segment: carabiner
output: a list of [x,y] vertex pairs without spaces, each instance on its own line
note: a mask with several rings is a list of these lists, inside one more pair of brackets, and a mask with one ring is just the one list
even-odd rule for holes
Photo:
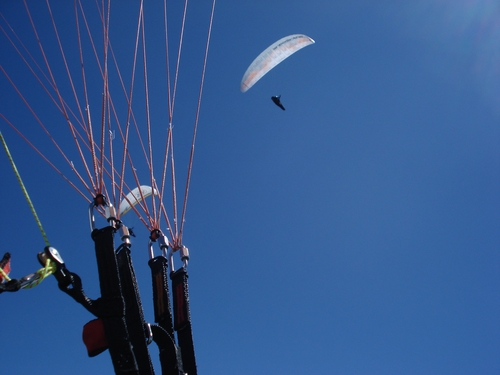
[[148,345],[152,343],[153,339],[153,334],[152,330],[151,325],[150,323],[145,323],[146,335],[146,344]]
[[50,261],[54,263],[56,268],[53,274],[61,288],[61,285],[67,286],[73,283],[73,280],[69,272],[66,268],[64,261],[59,253],[53,246],[47,246],[44,248],[44,252],[38,253],[38,260],[41,265],[45,267],[47,265],[47,261]]
[[89,219],[91,231],[92,233],[96,229],[95,225],[94,208],[96,207],[103,206],[105,209],[105,213],[106,219],[110,225],[116,229],[119,229],[121,226],[121,222],[116,219],[116,214],[115,209],[111,203],[107,199],[103,194],[97,194],[93,201],[89,206]]
[[168,253],[168,257],[171,269],[171,273],[175,271],[173,257],[173,253],[178,250],[180,254],[181,262],[182,260],[183,264],[182,268],[183,268],[187,269],[189,258],[189,251],[187,247],[183,245],[181,245],[179,249],[178,249],[174,251],[171,247]]
[[92,232],[96,229],[95,226],[95,220],[93,210],[95,206],[95,203],[92,202],[89,206],[89,219],[91,232]]
[[54,247],[50,246],[46,246],[43,252],[38,253],[37,258],[42,267],[47,267],[47,260],[55,264],[56,269],[56,273],[60,273],[64,274],[65,264],[60,254]]
[[89,206],[89,220],[91,229],[91,233],[92,232],[96,229],[95,226],[94,207],[98,207],[100,206],[107,207],[108,203],[106,197],[102,194],[97,194]]
[[160,230],[156,229],[151,232],[150,239],[148,244],[149,252],[150,259],[152,259],[156,256],[154,256],[153,243],[157,241],[158,239],[159,246],[161,250],[164,257],[166,257],[168,248],[169,248],[170,244],[170,243],[167,238]]
[[119,231],[121,240],[122,240],[122,244],[128,246],[126,247],[131,247],[130,233],[129,228],[122,224],[120,227]]
[[35,273],[31,273],[31,274],[25,276],[18,280],[19,282],[20,289],[28,289],[39,284],[40,280],[41,279],[39,275]]

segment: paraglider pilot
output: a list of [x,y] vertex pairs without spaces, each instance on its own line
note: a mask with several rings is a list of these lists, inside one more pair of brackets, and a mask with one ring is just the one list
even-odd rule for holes
[[274,103],[283,110],[285,110],[285,108],[282,104],[280,100],[281,95],[277,95],[279,96],[272,96],[271,98]]

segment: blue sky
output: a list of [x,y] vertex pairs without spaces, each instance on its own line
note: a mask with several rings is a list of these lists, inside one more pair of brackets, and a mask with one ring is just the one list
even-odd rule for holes
[[[500,75],[498,68],[500,37],[500,6],[493,1],[447,0],[382,1],[256,1],[248,2],[217,2],[213,27],[183,241],[190,249],[190,293],[194,338],[199,374],[280,374],[497,374],[500,370],[500,292],[500,195]],[[2,369],[4,373],[109,374],[113,370],[108,353],[88,359],[81,337],[82,326],[94,317],[59,290],[53,277],[33,289],[0,296],[2,318]],[[59,250],[68,268],[82,277],[86,292],[93,298],[100,296],[95,259],[88,223],[87,202],[44,162],[4,121],[0,126],[52,245]],[[174,134],[179,190],[183,190],[211,3],[189,2],[174,119]],[[3,196],[1,221],[3,249],[12,253],[12,277],[20,277],[39,269],[36,254],[45,246],[5,156],[0,164]],[[66,123],[2,33],[0,63],[65,150],[77,161]],[[158,165],[165,136],[167,100],[163,84],[165,73],[160,41],[163,25],[153,9],[147,7],[148,71]],[[292,33],[304,33],[317,41],[279,65],[245,94],[238,91],[241,77],[252,60],[272,42]],[[74,181],[79,183],[2,74],[0,111]],[[113,2],[110,37],[125,72],[130,71],[138,1],[127,0],[127,6]],[[126,224],[139,232],[133,243],[132,254],[147,320],[153,321],[146,231],[131,213]],[[43,2],[28,1],[58,81],[66,82],[47,12]],[[2,0],[0,10],[38,60],[42,62],[22,3]],[[73,68],[79,63],[72,7],[52,2],[56,21]],[[95,69],[88,68],[93,114],[98,117],[103,82]],[[170,16],[172,48],[175,52],[182,5],[172,4]],[[271,102],[270,96],[282,94],[284,113]],[[94,2],[85,1],[88,14],[95,16]],[[145,99],[137,89],[136,104]],[[151,347],[158,374],[157,352]],[[66,85],[63,94],[72,100]]]

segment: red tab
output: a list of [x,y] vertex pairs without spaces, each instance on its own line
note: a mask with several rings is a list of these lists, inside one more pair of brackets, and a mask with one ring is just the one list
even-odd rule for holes
[[91,321],[84,325],[83,330],[82,338],[87,350],[89,357],[93,357],[99,354],[108,349],[108,345],[104,331],[104,327],[102,319],[98,318]]

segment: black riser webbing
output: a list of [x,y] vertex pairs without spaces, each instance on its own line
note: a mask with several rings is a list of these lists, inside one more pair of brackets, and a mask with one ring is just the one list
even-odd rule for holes
[[173,337],[174,332],[172,320],[172,313],[168,281],[168,262],[166,258],[161,255],[150,260],[148,263],[150,267],[152,275],[154,315],[155,321]]
[[196,375],[197,372],[191,326],[191,321],[189,305],[188,280],[187,270],[184,268],[183,268],[171,273],[173,299],[174,321],[174,328],[177,333],[178,343],[181,351],[183,366],[183,370],[190,375]]
[[102,229],[97,229],[92,232],[92,238],[95,243],[96,258],[100,283],[101,294],[99,310],[103,321],[105,333],[114,369],[116,374],[140,374],[134,353],[132,349],[125,319],[125,310],[120,281],[116,256],[114,248],[114,228],[110,227],[106,227]]
[[153,339],[158,346],[159,350],[159,355],[162,371],[162,375],[175,375],[184,374],[182,366],[182,359],[179,352],[179,348],[176,346],[174,338],[164,329],[157,325],[152,325],[151,327],[153,335]]
[[148,263],[150,267],[152,276],[153,299],[155,322],[160,325],[153,331],[154,339],[158,346],[160,351],[160,359],[162,366],[162,375],[178,375],[182,365],[178,359],[177,351],[177,347],[175,343],[172,319],[172,313],[168,281],[168,262],[166,258],[161,255],[150,260]]
[[130,255],[130,249],[126,246],[121,246],[117,251],[117,257],[120,280],[122,288],[122,293],[125,304],[125,317],[130,339],[138,366],[140,375],[154,375],[154,371],[147,345],[145,329],[146,325],[138,288],[137,280]]

